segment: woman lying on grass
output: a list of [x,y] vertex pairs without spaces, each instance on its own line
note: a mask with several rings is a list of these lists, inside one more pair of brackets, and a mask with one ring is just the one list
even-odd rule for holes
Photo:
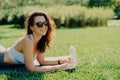
[[[46,60],[44,55],[47,47],[49,47],[49,45],[51,41],[51,37],[53,30],[55,26],[54,22],[53,22],[47,14],[42,12],[34,12],[32,13],[31,13],[25,23],[27,28],[27,34],[15,44],[10,48],[6,50],[4,47],[0,46],[0,65],[8,65],[21,64],[25,64],[25,65],[27,69],[28,70],[32,72],[45,72],[56,71],[61,70],[72,69],[76,67],[77,66],[73,64],[78,62],[74,61],[73,59],[77,58],[76,57],[64,56],[60,60],[59,58],[57,59]],[[34,64],[34,60],[37,60],[40,65],[41,66],[35,66]]]

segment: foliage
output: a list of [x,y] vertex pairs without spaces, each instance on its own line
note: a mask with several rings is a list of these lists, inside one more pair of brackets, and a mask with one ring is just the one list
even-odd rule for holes
[[89,0],[88,5],[90,7],[108,7],[113,9],[115,13],[116,17],[113,19],[120,19],[120,0]]
[[11,9],[20,7],[25,6],[31,6],[35,5],[42,6],[46,7],[56,5],[81,5],[85,6],[88,5],[88,1],[90,0],[3,0],[5,1],[1,0],[0,1],[0,8],[5,10],[6,9]]
[[[32,73],[28,72],[20,73],[16,71],[14,71],[11,73],[1,73],[0,75],[0,79],[3,80],[120,80],[120,54],[119,56],[120,48],[120,27],[112,26],[114,27],[104,27],[100,26],[102,27],[95,27],[97,28],[89,27],[83,28],[65,29],[56,29],[56,37],[54,43],[54,45],[49,49],[47,49],[46,54],[46,56],[58,56],[67,55],[68,53],[69,46],[72,44],[76,47],[77,51],[78,59],[79,57],[80,62],[78,66],[75,71],[75,72],[70,73],[70,72],[63,71],[44,73]],[[4,25],[0,26],[0,44],[6,47],[10,47],[14,42],[24,31],[24,29],[21,29],[13,28],[14,25],[7,25],[3,26]]]
[[117,17],[115,18],[120,19],[120,0],[115,0],[113,7],[115,13]]
[[[11,10],[11,11],[9,14],[7,10],[2,12],[1,13],[3,17],[4,18],[0,18],[0,20],[5,20],[8,22],[6,23],[13,24],[18,24],[23,25],[23,23],[29,12],[34,11],[43,11],[48,13],[48,15],[50,15],[55,22],[58,27],[63,26],[69,26],[67,27],[74,26],[87,26],[85,25],[95,26],[106,25],[107,21],[108,20],[114,18],[114,11],[113,13],[112,9],[99,7],[100,8],[88,8],[77,5],[69,6],[61,6],[57,5],[59,6],[54,6],[46,8],[45,7],[35,6],[28,6],[22,7],[15,9]],[[7,18],[5,17],[8,16]],[[2,22],[1,24],[3,24]]]
[[112,6],[114,0],[89,0],[89,4],[87,4],[91,7],[108,7]]

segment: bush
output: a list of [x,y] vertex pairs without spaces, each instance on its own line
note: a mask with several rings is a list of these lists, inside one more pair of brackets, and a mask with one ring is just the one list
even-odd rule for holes
[[119,1],[115,7],[114,12],[115,10],[115,14],[117,17],[117,19],[120,19],[120,3]]
[[0,13],[4,16],[0,18],[1,24],[2,22],[1,20],[5,20],[4,22],[8,23],[15,24],[23,25],[23,23],[29,12],[33,11],[34,10],[39,11],[43,11],[47,13],[48,13],[49,16],[52,17],[52,18],[55,22],[58,27],[63,26],[68,26],[66,27],[73,26],[89,26],[87,25],[94,26],[98,26],[105,25],[107,24],[107,20],[112,19],[114,17],[114,13],[112,9],[100,7],[98,8],[95,7],[91,8],[86,8],[78,5],[75,5],[71,6],[54,6],[46,8],[45,7],[35,6],[31,6],[21,7],[17,9],[14,9],[9,12],[5,11],[3,11]]
[[0,15],[1,15],[0,18],[0,25],[3,25],[8,23],[8,15],[9,17],[8,11],[5,11],[1,10]]
[[76,5],[72,6],[61,6],[50,8],[49,8],[45,11],[48,11],[48,15],[50,13],[52,18],[55,20],[58,25],[69,26],[87,26],[85,25],[89,26],[87,25],[94,26],[98,26],[105,25],[107,24],[107,20],[112,19],[114,17],[114,13],[112,9],[100,7],[98,8],[93,7],[95,8],[90,8],[88,9],[84,7]]
[[113,0],[89,0],[88,6],[89,5],[91,7],[111,7],[113,3]]
[[8,23],[7,19],[8,21],[8,15],[3,15],[5,16],[1,18],[0,23],[1,24],[3,25]]

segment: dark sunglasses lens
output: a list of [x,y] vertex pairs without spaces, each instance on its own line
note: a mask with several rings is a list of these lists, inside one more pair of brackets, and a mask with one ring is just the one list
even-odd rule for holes
[[37,25],[37,27],[41,28],[43,25],[43,23],[39,22],[35,24]]
[[48,26],[48,21],[46,21],[45,20],[44,25]]
[[40,22],[36,23],[37,27],[41,28],[42,26],[43,28],[43,24],[46,26],[48,26],[48,21],[44,21],[46,22]]

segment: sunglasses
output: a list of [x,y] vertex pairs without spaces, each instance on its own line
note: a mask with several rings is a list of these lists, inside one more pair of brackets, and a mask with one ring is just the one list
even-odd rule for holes
[[49,25],[48,21],[43,21],[45,22],[38,22],[34,24],[37,25],[38,28],[42,28],[44,26],[42,25],[48,26]]

